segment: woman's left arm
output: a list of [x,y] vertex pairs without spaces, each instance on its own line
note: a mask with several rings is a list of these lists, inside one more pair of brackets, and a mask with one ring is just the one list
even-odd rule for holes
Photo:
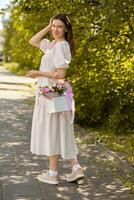
[[31,70],[27,72],[26,77],[34,78],[41,77],[45,77],[57,79],[64,79],[66,74],[66,69],[64,68],[58,68],[54,71],[50,72],[44,72],[35,70]]

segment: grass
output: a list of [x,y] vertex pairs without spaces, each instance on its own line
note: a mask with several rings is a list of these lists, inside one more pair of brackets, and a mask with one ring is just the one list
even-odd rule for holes
[[84,128],[86,129],[88,133],[92,133],[92,135],[94,142],[101,142],[105,144],[109,148],[113,151],[114,151],[120,154],[124,159],[128,161],[130,165],[134,166],[134,133],[128,134],[123,133],[118,135],[113,133],[113,132],[109,130],[99,129],[95,130],[88,127]]
[[13,63],[8,62],[10,63],[6,62],[1,62],[1,66],[2,65],[11,72],[17,74],[15,75],[19,75],[24,76],[22,75],[26,76],[25,75],[27,71],[27,70],[23,68],[23,69],[19,67],[19,64],[15,63],[11,62]]
[[[100,142],[104,143],[107,147],[109,149],[117,153],[122,159],[127,161],[128,162],[130,166],[134,167],[134,133],[128,134],[123,133],[119,135],[115,134],[111,131],[107,131],[103,129],[94,129],[87,127],[82,127],[88,132],[89,138],[89,142],[87,138],[86,144],[87,143],[95,143]],[[115,171],[117,177],[121,180],[124,185],[125,186],[130,188],[133,194],[134,190],[134,181],[133,183],[134,177],[134,172],[126,173],[124,177],[124,175],[120,175],[120,174],[117,169],[117,171]],[[110,168],[110,163],[107,159],[105,163],[107,167],[109,166]],[[114,172],[114,169],[112,165],[111,167],[111,172],[115,173]]]

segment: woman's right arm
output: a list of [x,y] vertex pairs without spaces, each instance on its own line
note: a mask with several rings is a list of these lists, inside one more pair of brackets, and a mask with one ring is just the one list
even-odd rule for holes
[[35,47],[40,48],[40,42],[44,35],[51,30],[51,22],[50,24],[40,31],[33,36],[29,41],[30,44]]

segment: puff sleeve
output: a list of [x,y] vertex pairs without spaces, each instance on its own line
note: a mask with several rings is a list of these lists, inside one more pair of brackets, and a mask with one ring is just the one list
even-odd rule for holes
[[68,43],[69,42],[64,41],[66,42],[58,42],[55,47],[54,58],[54,67],[57,68],[68,68],[69,66],[70,61],[71,63],[71,56],[70,47]]
[[49,40],[45,38],[41,40],[40,43],[40,48],[45,54],[45,52],[48,47],[50,43],[50,40]]

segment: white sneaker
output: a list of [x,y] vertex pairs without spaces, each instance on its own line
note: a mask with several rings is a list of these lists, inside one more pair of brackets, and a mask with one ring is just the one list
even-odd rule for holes
[[84,178],[84,174],[82,168],[80,168],[76,171],[72,171],[72,173],[67,175],[66,178],[67,181],[70,182],[76,181],[80,180]]
[[41,173],[43,174],[38,175],[37,179],[42,182],[52,184],[58,184],[59,183],[58,179],[58,175],[56,176],[50,176],[50,174],[48,170],[46,173]]

